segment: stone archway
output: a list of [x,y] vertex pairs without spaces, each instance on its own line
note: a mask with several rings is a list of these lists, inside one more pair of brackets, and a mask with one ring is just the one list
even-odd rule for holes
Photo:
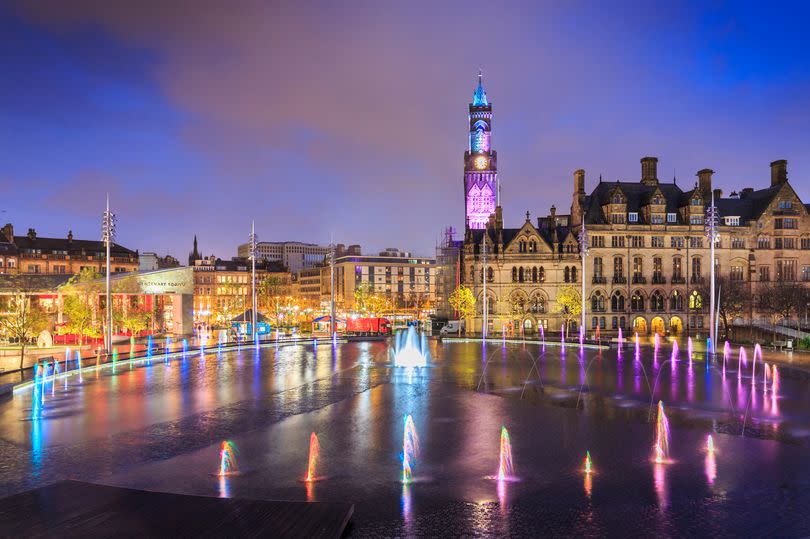
[[638,316],[633,321],[633,328],[634,332],[640,335],[647,335],[647,322],[644,317]]
[[670,330],[671,335],[680,335],[683,330],[683,324],[682,319],[678,316],[672,316],[670,319],[670,325],[669,323]]
[[660,335],[665,335],[665,326],[663,318],[658,316],[652,318],[650,326],[651,326],[651,331]]

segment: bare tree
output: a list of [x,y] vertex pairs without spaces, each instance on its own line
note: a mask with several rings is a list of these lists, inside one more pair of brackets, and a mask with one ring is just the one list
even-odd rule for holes
[[[730,336],[733,329],[733,323],[734,319],[742,316],[748,311],[748,307],[750,300],[750,295],[743,281],[733,280],[724,276],[719,276],[715,278],[716,286],[716,297],[718,300],[717,306],[719,317],[722,322],[724,330],[726,336]],[[710,298],[711,286],[707,280],[698,290],[701,298]]]

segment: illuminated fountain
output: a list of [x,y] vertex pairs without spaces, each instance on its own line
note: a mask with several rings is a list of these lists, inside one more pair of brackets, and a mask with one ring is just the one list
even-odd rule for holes
[[640,361],[640,343],[638,333],[636,332],[634,336],[635,342],[635,349],[634,354],[636,362]]
[[112,360],[112,364],[113,372],[115,372],[115,369],[118,361],[119,355],[117,347],[113,347]]
[[82,382],[82,373],[81,375],[82,361],[81,354],[79,350],[76,350],[76,367],[79,373],[79,382]]
[[412,481],[414,464],[419,452],[419,441],[412,417],[409,413],[404,420],[403,446],[402,461],[402,474],[401,479],[403,484],[407,484]]
[[184,357],[184,359],[188,352],[188,341],[187,339],[183,339],[182,344],[182,353]]
[[541,338],[542,346],[542,350],[545,351],[545,336],[543,324],[541,323],[539,326]]
[[561,325],[561,345],[564,345],[565,343],[565,324]]
[[709,484],[713,484],[717,475],[717,471],[715,453],[715,448],[712,435],[710,433],[707,437],[706,446],[705,471]]
[[170,359],[171,338],[168,335],[165,339],[165,354],[164,359],[167,364],[169,363]]
[[662,401],[658,402],[658,412],[656,424],[656,433],[654,449],[654,461],[658,464],[670,462],[669,455],[669,447],[670,433],[668,420],[664,410]]
[[692,361],[693,349],[693,342],[691,336],[687,338],[687,352],[690,365],[691,365]]
[[621,349],[623,346],[623,338],[622,329],[620,326],[618,329],[618,336],[617,340],[619,349]]
[[584,488],[586,495],[590,497],[592,492],[592,474],[593,470],[592,463],[589,451],[586,451],[586,454],[584,462]]
[[660,336],[656,331],[654,334],[654,352],[657,357],[660,347]]
[[744,347],[740,347],[739,351],[738,362],[738,382],[741,378],[742,369],[743,365],[747,366],[747,356]]
[[238,469],[236,457],[237,449],[233,442],[225,440],[221,445],[219,455],[219,469],[217,475],[221,477],[238,474]]
[[671,355],[670,359],[671,363],[671,368],[673,371],[676,370],[676,363],[678,358],[679,352],[679,348],[677,340],[673,340]]
[[316,469],[320,450],[318,437],[315,432],[312,432],[310,437],[309,452],[307,473],[305,477],[305,482],[311,482],[316,481]]
[[391,350],[391,355],[395,365],[407,367],[425,367],[430,356],[426,335],[420,335],[414,326],[409,326],[406,330],[402,330],[396,334],[394,347]]
[[768,391],[768,379],[772,378],[770,365],[768,363],[764,363],[763,374],[763,391],[766,392]]
[[584,344],[585,336],[585,330],[584,326],[580,326],[579,331],[579,341],[580,349],[582,349]]
[[499,459],[499,463],[497,477],[497,481],[512,480],[514,471],[513,466],[511,444],[509,434],[505,426],[502,426],[500,438]]
[[151,334],[150,334],[147,339],[147,348],[146,353],[147,351],[147,357],[151,359],[152,355],[153,345],[153,339]]

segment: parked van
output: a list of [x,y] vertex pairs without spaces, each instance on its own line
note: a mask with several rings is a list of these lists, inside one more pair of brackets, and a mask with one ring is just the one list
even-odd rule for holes
[[463,330],[464,326],[462,321],[456,320],[449,320],[440,330],[440,335],[443,336],[455,334],[458,334],[460,329]]

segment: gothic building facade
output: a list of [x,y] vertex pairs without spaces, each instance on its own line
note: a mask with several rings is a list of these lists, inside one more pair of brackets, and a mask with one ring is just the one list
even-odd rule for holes
[[[810,283],[810,213],[788,181],[786,160],[771,162],[770,184],[761,189],[745,188],[726,197],[712,186],[713,170],[701,169],[693,186],[686,189],[676,183],[659,181],[656,157],[642,157],[639,181],[599,181],[588,194],[584,169],[573,172],[573,199],[569,215],[558,215],[553,206],[549,215],[532,222],[528,215],[520,228],[504,228],[501,207],[494,205],[482,222],[486,207],[473,217],[470,212],[469,167],[471,152],[465,153],[465,191],[467,207],[467,227],[459,261],[461,281],[472,289],[477,301],[477,315],[467,323],[468,330],[482,332],[484,303],[488,308],[489,335],[504,332],[534,334],[541,328],[558,331],[565,318],[558,311],[558,295],[579,289],[584,274],[587,330],[615,334],[620,328],[641,334],[707,334],[709,322],[709,297],[705,297],[712,261],[705,227],[706,211],[713,198],[719,218],[719,239],[715,246],[715,274],[744,289],[749,298],[756,298],[773,282]],[[737,313],[737,325],[770,321],[769,313],[761,312],[757,301],[750,301],[746,313]],[[578,238],[583,222],[589,239],[588,253],[583,267]],[[486,133],[487,152],[490,131]]]

